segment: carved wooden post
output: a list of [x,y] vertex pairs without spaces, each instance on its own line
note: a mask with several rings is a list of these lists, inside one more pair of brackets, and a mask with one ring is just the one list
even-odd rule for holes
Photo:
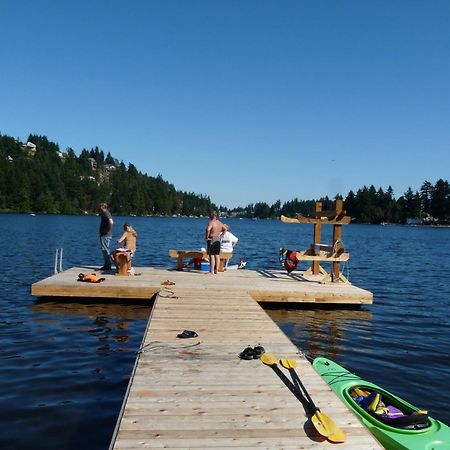
[[[342,237],[342,224],[333,224],[333,240],[332,244],[334,247],[334,254],[343,246],[341,241]],[[340,273],[340,261],[336,261],[332,263],[332,281],[335,282],[339,281]],[[336,217],[339,217],[343,215],[343,200],[336,200],[335,205]]]
[[118,270],[116,273],[116,275],[124,276],[129,274],[128,270],[131,268],[131,260],[130,256],[126,253],[118,253],[116,256],[119,266]]
[[[314,223],[314,229],[313,244],[320,244],[321,242],[321,224],[319,221],[318,223]],[[317,276],[320,272],[320,261],[313,261],[312,266],[312,274]],[[315,212],[319,212],[322,211],[322,203],[320,202],[316,202],[315,207]]]

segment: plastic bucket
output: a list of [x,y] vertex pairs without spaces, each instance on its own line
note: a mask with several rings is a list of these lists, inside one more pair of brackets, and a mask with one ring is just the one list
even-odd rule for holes
[[203,271],[210,271],[210,263],[208,262],[202,262],[201,265],[200,270]]

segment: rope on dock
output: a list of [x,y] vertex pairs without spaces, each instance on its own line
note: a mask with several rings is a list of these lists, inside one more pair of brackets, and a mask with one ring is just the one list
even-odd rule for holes
[[190,348],[195,347],[201,344],[201,340],[191,344],[172,344],[164,343],[160,341],[152,341],[144,345],[139,348],[136,353],[139,354],[153,351],[160,348],[176,350]]
[[161,282],[162,287],[160,289],[157,295],[164,298],[178,298],[180,297],[176,296],[174,290],[169,286],[174,286],[175,284],[176,283],[169,280],[164,280],[166,281]]

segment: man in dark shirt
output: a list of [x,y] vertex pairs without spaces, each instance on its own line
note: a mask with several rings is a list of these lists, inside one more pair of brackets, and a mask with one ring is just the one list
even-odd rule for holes
[[104,258],[104,265],[99,270],[111,270],[111,266],[110,249],[109,249],[112,236],[112,232],[113,220],[111,214],[108,209],[108,205],[105,203],[101,203],[99,206],[100,219],[101,218],[99,231],[100,239],[101,250]]

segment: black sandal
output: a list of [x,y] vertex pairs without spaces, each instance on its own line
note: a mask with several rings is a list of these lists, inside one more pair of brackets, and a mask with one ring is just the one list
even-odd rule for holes
[[195,331],[185,330],[184,331],[176,336],[179,338],[193,338],[198,336],[198,335]]
[[248,346],[239,354],[239,358],[242,359],[247,360],[251,360],[255,358],[255,353],[253,348],[249,346]]
[[253,354],[253,358],[255,359],[259,359],[265,352],[265,348],[260,345],[253,347],[254,356]]

